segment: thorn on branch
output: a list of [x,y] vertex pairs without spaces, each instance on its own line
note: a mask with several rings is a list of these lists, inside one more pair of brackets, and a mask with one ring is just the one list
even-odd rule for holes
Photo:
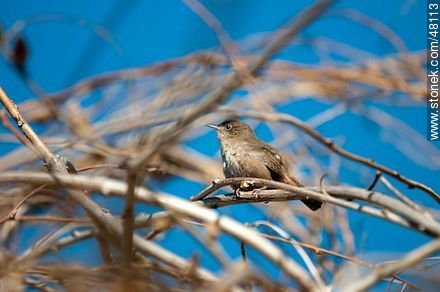
[[376,185],[382,175],[382,172],[378,171],[376,171],[375,177],[373,181],[369,187],[366,189],[369,191],[371,191]]
[[324,188],[323,185],[324,187],[324,180],[326,176],[327,178],[328,174],[326,173],[324,173],[321,177],[319,181],[320,189],[320,191],[324,194],[328,196],[330,196]]
[[245,265],[247,262],[246,254],[245,245],[243,241],[241,241],[240,247],[241,249],[241,253],[242,259]]
[[[324,188],[324,178],[327,177],[328,174],[326,173],[324,173],[321,177],[319,181],[320,191],[322,193],[325,195],[330,196],[330,195]],[[324,201],[322,202],[320,203],[323,203],[325,206],[326,202]],[[309,197],[306,197],[306,200],[309,200]]]

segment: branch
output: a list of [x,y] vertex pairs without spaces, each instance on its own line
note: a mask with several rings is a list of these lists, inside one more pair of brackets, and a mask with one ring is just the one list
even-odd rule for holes
[[[233,236],[251,246],[278,266],[288,275],[299,283],[299,285],[311,291],[316,291],[317,288],[310,279],[306,271],[283,253],[279,248],[268,240],[259,236],[257,232],[226,216],[221,216],[215,211],[174,196],[156,192],[155,194],[143,187],[136,187],[134,192],[137,199],[147,203],[162,206],[166,209],[185,216],[195,218],[210,224],[216,225],[221,230]],[[0,183],[14,182],[33,183],[42,183],[54,186],[61,185],[69,188],[78,189],[101,193],[107,195],[114,195],[125,196],[128,186],[126,182],[99,176],[63,175],[57,175],[55,176],[37,172],[5,172],[0,174]],[[140,244],[141,238],[135,235],[133,243],[139,251],[153,255],[157,252],[161,252],[166,262],[171,263],[176,260],[175,256],[168,259],[164,253],[167,252],[149,241]],[[119,224],[117,233],[119,237],[122,232]],[[112,219],[118,221],[116,217]]]
[[288,27],[281,29],[276,35],[272,43],[270,43],[265,51],[260,56],[253,60],[242,70],[237,71],[230,73],[220,87],[216,90],[204,97],[200,103],[190,111],[182,114],[174,126],[168,128],[161,133],[161,135],[152,146],[139,153],[136,157],[129,162],[130,168],[136,170],[142,167],[148,159],[164,145],[176,139],[189,124],[202,115],[209,112],[228,97],[231,92],[243,84],[243,78],[248,74],[255,74],[258,69],[265,65],[274,54],[275,54],[293,38],[297,34],[305,27],[321,16],[328,7],[332,4],[333,0],[320,0],[299,15],[294,17],[293,20],[288,23]]
[[[293,245],[298,245],[305,248],[318,255],[326,254],[335,257],[358,264],[369,268],[373,270],[376,269],[381,269],[375,265],[355,257],[351,257],[346,255],[308,243],[295,240],[291,238],[285,238],[259,232],[260,236],[276,241],[286,243]],[[392,278],[413,288],[417,287],[403,279],[396,274],[392,274]],[[139,222],[137,218],[137,223],[141,226],[149,226],[149,219],[145,218],[139,218]],[[246,260],[245,247],[242,241],[240,245],[243,263],[246,264]],[[205,224],[196,221],[186,220],[188,222],[195,225],[201,226],[205,226]],[[162,211],[161,215],[165,215]],[[250,225],[252,226],[256,224],[255,223]],[[156,213],[155,215],[160,213]]]
[[398,273],[415,265],[421,261],[426,257],[440,249],[440,240],[438,239],[430,242],[414,250],[405,256],[401,261],[390,264],[386,264],[377,269],[373,271],[369,274],[347,286],[342,288],[341,291],[364,291],[371,287],[384,277],[397,273]]
[[[68,175],[75,170],[73,165],[64,158],[53,154],[41,140],[21,115],[13,101],[7,96],[0,86],[0,100],[19,127],[43,159],[48,170],[51,174],[46,176],[51,177],[51,182],[58,185],[58,175],[74,178],[74,175]],[[115,236],[121,244],[124,236],[120,220],[104,210],[87,196],[83,193],[83,189],[79,188],[80,191],[69,192],[70,196],[88,213],[101,233],[111,242],[114,243]],[[142,253],[153,256],[169,264],[186,270],[190,265],[186,260],[174,254],[150,241],[148,241],[136,235],[133,240],[135,247]],[[196,269],[198,276],[209,281],[215,280],[215,277],[208,271],[201,268]]]
[[415,211],[423,213],[428,216],[432,217],[429,212],[425,210],[420,206],[418,205],[406,196],[404,195],[389,182],[384,176],[380,177],[381,182],[392,192],[396,195],[397,198],[407,205],[415,210]]
[[227,114],[230,116],[236,116],[238,117],[243,116],[266,121],[279,122],[283,122],[288,123],[298,128],[333,152],[346,158],[382,172],[406,184],[410,188],[416,188],[421,190],[431,196],[436,202],[440,204],[440,195],[429,187],[417,181],[408,178],[404,176],[399,172],[377,163],[373,159],[368,159],[343,149],[335,145],[334,141],[321,135],[318,131],[307,126],[307,124],[292,116],[278,113],[277,114],[249,111],[245,112],[237,111],[233,109],[224,109],[220,111]]
[[[301,188],[274,181],[254,178],[231,178],[223,180],[216,181],[211,185],[199,194],[191,198],[193,200],[206,196],[223,187],[245,181],[255,188],[262,187],[274,188],[279,190],[260,190],[256,196],[253,191],[247,192],[240,192],[240,197],[233,195],[219,195],[202,200],[204,205],[211,208],[215,208],[235,204],[297,200],[307,198],[315,199],[330,203],[374,216],[409,228],[414,229],[432,236],[440,236],[440,223],[423,213],[419,213],[400,201],[380,193],[353,187],[340,186],[326,187],[325,190],[330,196],[320,193],[320,187],[311,187]],[[381,210],[352,202],[350,200],[357,200],[385,208]],[[342,198],[347,200],[337,199]]]
[[44,185],[42,185],[34,189],[19,202],[16,206],[1,219],[0,220],[0,224],[2,224],[8,220],[14,219],[15,216],[21,206],[30,198],[36,194],[46,186]]
[[294,17],[294,21],[288,23],[289,26],[280,30],[264,52],[252,62],[242,68],[227,75],[221,86],[203,98],[199,104],[181,115],[177,122],[166,128],[160,134],[149,146],[127,162],[128,170],[128,189],[124,213],[124,232],[125,236],[124,247],[125,245],[124,254],[129,251],[125,250],[131,247],[132,234],[134,230],[134,215],[132,211],[134,202],[134,192],[131,191],[134,187],[140,171],[151,157],[160,151],[165,145],[173,142],[178,139],[183,132],[194,120],[216,108],[221,102],[228,98],[231,93],[245,82],[246,76],[255,74],[257,70],[266,64],[272,56],[280,50],[284,46],[298,33],[306,26],[311,23],[323,13],[334,0],[320,0],[299,15]]
[[[25,135],[29,142],[34,146],[45,163],[47,163],[49,159],[53,156],[51,152],[41,140],[38,136],[33,130],[30,125],[26,123],[26,122],[19,111],[15,103],[7,96],[2,87],[0,87],[0,101],[13,119],[14,119],[17,125],[22,131]],[[24,141],[21,138],[20,141]],[[27,143],[24,144],[28,145]]]
[[233,41],[229,35],[224,29],[220,21],[201,3],[197,0],[183,0],[187,7],[191,9],[196,14],[214,31],[226,56],[231,64],[237,69],[241,68],[238,66],[234,66],[236,61],[235,56],[238,52],[238,48],[234,45]]

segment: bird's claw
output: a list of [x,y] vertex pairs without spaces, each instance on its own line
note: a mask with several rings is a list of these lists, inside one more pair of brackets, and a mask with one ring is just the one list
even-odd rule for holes
[[266,189],[266,187],[262,187],[260,188],[255,189],[252,191],[252,195],[255,199],[259,199],[260,195],[261,195],[261,191]]
[[234,194],[236,199],[241,199],[240,188],[236,188],[238,189],[235,189]]
[[239,189],[244,190],[244,191],[252,189],[253,185],[253,182],[252,181],[244,180],[245,181],[241,181],[240,184]]
[[261,193],[261,189],[254,189],[252,192],[252,196],[256,198],[254,199],[258,199]]

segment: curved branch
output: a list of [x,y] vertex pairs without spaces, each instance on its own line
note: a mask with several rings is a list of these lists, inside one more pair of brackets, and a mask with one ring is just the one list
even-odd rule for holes
[[415,265],[431,254],[439,250],[440,250],[440,239],[436,239],[414,250],[408,254],[400,261],[393,263],[389,264],[385,264],[379,269],[373,271],[362,278],[358,280],[353,281],[350,285],[342,288],[341,291],[364,291],[375,284],[384,277],[385,277],[394,273],[398,273],[406,269]]
[[417,188],[431,196],[436,202],[440,204],[440,195],[435,192],[432,188],[412,179],[405,177],[399,172],[378,163],[371,159],[366,158],[343,149],[335,145],[334,141],[321,135],[318,131],[310,127],[305,123],[298,119],[290,115],[277,113],[277,114],[268,113],[251,111],[243,112],[232,109],[223,109],[222,111],[231,116],[241,116],[268,121],[277,122],[283,122],[288,123],[296,127],[326,147],[333,152],[341,156],[382,172],[406,184],[410,188]]
[[[440,223],[436,221],[430,216],[425,216],[424,213],[416,212],[410,207],[398,200],[380,193],[353,187],[341,186],[335,186],[325,187],[325,190],[330,196],[320,193],[320,187],[310,187],[300,188],[274,181],[254,178],[231,178],[223,180],[216,181],[211,185],[199,194],[190,199],[195,200],[200,199],[223,187],[245,181],[255,187],[266,187],[278,189],[279,190],[260,190],[256,196],[253,191],[247,192],[240,192],[240,197],[233,195],[220,195],[202,200],[204,205],[211,208],[215,208],[235,204],[275,201],[280,201],[297,200],[306,198],[310,198],[319,200],[368,214],[403,226],[414,229],[432,236],[440,236]],[[370,206],[360,205],[350,200],[356,200],[384,208],[383,210],[379,210]],[[342,198],[347,200],[337,199]]]
[[[142,187],[136,187],[134,193],[137,199],[152,204],[161,206],[176,213],[201,220],[219,227],[219,229],[233,236],[251,246],[257,250],[271,261],[280,267],[285,273],[298,282],[298,284],[309,291],[318,291],[318,289],[305,270],[290,258],[285,255],[280,249],[269,240],[258,235],[257,232],[228,217],[219,215],[218,213],[202,206],[174,196],[161,193],[154,193]],[[74,189],[87,190],[93,192],[99,192],[105,195],[116,195],[125,196],[127,191],[128,186],[126,182],[97,176],[67,175],[53,175],[36,172],[5,172],[0,175],[0,183],[16,182],[33,183],[42,183],[55,186],[59,185]],[[133,242],[137,249],[142,252],[154,255],[155,250],[160,251],[167,262],[172,262],[173,258],[167,258],[166,252],[152,242],[143,240],[140,236],[135,236]],[[122,234],[122,229],[120,224],[118,224],[118,234]]]

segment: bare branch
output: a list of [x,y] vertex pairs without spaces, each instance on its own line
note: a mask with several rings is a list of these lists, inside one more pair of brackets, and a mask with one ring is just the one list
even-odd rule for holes
[[317,18],[322,15],[333,1],[331,0],[320,0],[299,15],[294,17],[294,24],[289,23],[289,27],[285,28],[280,31],[269,45],[265,52],[252,61],[244,70],[240,70],[229,74],[224,80],[221,87],[204,97],[198,105],[186,113],[182,114],[175,125],[165,130],[155,143],[155,144],[139,154],[129,162],[129,168],[135,172],[144,165],[147,160],[165,144],[177,138],[181,131],[197,118],[204,114],[208,113],[229,96],[230,93],[241,85],[243,75],[249,74],[253,74],[260,68],[269,61],[269,59],[306,26],[311,23]]
[[342,288],[341,291],[362,291],[367,289],[371,287],[380,280],[384,277],[394,273],[398,273],[411,267],[415,265],[421,261],[426,257],[440,249],[440,240],[436,239],[414,250],[405,256],[402,260],[395,263],[387,264],[382,265],[379,269],[374,270],[374,271],[358,280],[354,280],[351,284],[347,286]]
[[35,147],[42,159],[47,163],[49,159],[52,155],[51,151],[47,148],[45,144],[40,140],[38,136],[33,130],[26,122],[21,115],[15,103],[7,96],[2,87],[0,87],[0,101],[13,119],[14,119],[17,125],[22,131],[31,144]]
[[[212,224],[218,224],[219,228],[237,238],[244,241],[260,252],[298,282],[302,286],[312,290],[316,290],[316,286],[311,282],[307,273],[291,259],[281,252],[282,251],[269,241],[261,237],[254,231],[246,227],[234,220],[225,216],[221,216],[216,212],[174,196],[151,192],[142,187],[135,188],[135,194],[138,199],[153,204],[157,204],[177,213],[199,219]],[[125,182],[120,181],[103,177],[83,176],[56,175],[56,177],[42,173],[11,172],[0,174],[0,183],[13,181],[22,182],[46,183],[49,185],[62,185],[66,187],[99,192],[105,194],[125,195],[128,187]],[[162,253],[161,259],[169,263],[177,260],[175,259],[169,259],[165,250],[161,250],[158,246],[146,241],[141,244],[141,237],[135,236],[133,242],[139,252],[145,252],[157,256]],[[120,234],[121,230],[116,228],[115,233]],[[115,225],[116,223],[105,222],[111,224]],[[180,260],[179,265],[184,265]]]
[[231,116],[244,116],[268,121],[289,123],[298,128],[333,152],[346,158],[357,162],[386,174],[408,185],[409,188],[418,188],[429,195],[438,203],[440,203],[440,196],[433,190],[429,187],[421,183],[404,176],[399,172],[377,163],[373,159],[368,159],[345,150],[335,145],[334,141],[328,138],[323,137],[319,132],[309,127],[303,122],[292,116],[285,114],[278,113],[276,114],[260,112],[238,112],[234,110],[226,109],[220,111]]
[[[252,178],[231,178],[215,182],[201,193],[205,197],[216,190],[234,183],[238,183],[242,181],[246,181],[255,187],[262,187],[262,186],[288,191],[282,192],[275,190],[264,190],[260,191],[258,197],[251,192],[240,192],[240,199],[233,195],[218,195],[214,197],[203,200],[204,205],[212,208],[216,208],[229,205],[256,202],[281,201],[311,198],[348,208],[396,223],[406,227],[414,227],[421,232],[433,235],[440,235],[440,224],[429,216],[415,212],[405,204],[399,201],[380,193],[352,187],[337,186],[325,188],[326,192],[332,196],[319,193],[320,189],[319,187],[300,188],[277,182],[268,180]],[[334,197],[344,198],[351,200],[358,200],[364,202],[368,202],[386,209],[386,213],[369,206],[360,205],[350,201],[341,200]],[[402,217],[406,219],[402,221]]]
[[[26,136],[38,152],[45,162],[47,169],[51,172],[52,182],[57,182],[59,173],[72,178],[76,176],[69,176],[68,173],[72,173],[71,167],[75,171],[74,166],[64,158],[59,156],[55,156],[46,146],[32,129],[30,125],[26,123],[15,105],[3,91],[0,86],[0,100]],[[119,238],[119,242],[122,242],[123,234],[121,227],[121,223],[109,213],[101,209],[99,205],[94,202],[83,193],[81,188],[78,189],[82,191],[76,191],[70,192],[71,197],[83,207],[96,223],[96,225],[109,241],[113,240],[115,235]],[[184,259],[179,257],[157,245],[136,235],[133,240],[134,244],[139,251],[158,258],[173,266],[181,268],[187,268],[190,264]],[[214,275],[203,269],[197,269],[197,273],[200,277],[211,281],[215,279]]]

